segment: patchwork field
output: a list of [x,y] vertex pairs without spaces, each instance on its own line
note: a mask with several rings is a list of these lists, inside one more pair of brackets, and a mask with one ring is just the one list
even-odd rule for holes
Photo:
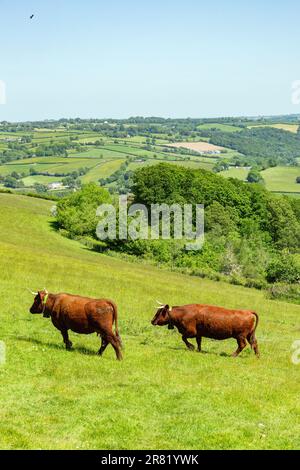
[[[287,193],[291,193],[300,194],[300,184],[296,184],[296,177],[300,175],[300,167],[285,167],[279,166],[277,167],[269,168],[260,172],[265,182],[266,187],[269,191]],[[249,167],[242,168],[242,167],[237,168],[233,167],[219,173],[226,178],[236,178],[240,180],[245,181],[249,172]]]
[[262,124],[254,126],[248,126],[248,128],[263,127],[271,127],[288,131],[293,133],[297,133],[299,126],[298,124],[283,124],[279,123],[277,124]]
[[[212,170],[215,163],[220,159],[225,159],[229,164],[233,159],[233,165],[241,165],[240,160],[245,156],[236,150],[215,145],[208,142],[208,138],[197,137],[196,130],[214,129],[226,133],[239,132],[242,128],[233,125],[214,122],[197,125],[189,142],[183,141],[173,142],[180,139],[180,133],[172,128],[168,134],[159,133],[151,129],[150,134],[142,135],[126,135],[133,127],[125,123],[123,131],[124,136],[116,138],[103,132],[96,132],[85,130],[70,129],[58,126],[54,129],[38,128],[28,131],[5,132],[0,130],[0,156],[14,146],[18,146],[25,137],[30,140],[23,142],[21,148],[31,152],[32,158],[23,158],[19,160],[13,159],[0,165],[0,177],[3,177],[0,184],[5,184],[2,180],[13,172],[17,173],[27,188],[35,190],[34,185],[41,182],[46,185],[53,181],[60,181],[64,177],[85,167],[86,174],[80,177],[81,183],[96,182],[111,175],[118,170],[123,162],[129,159],[128,170],[133,170],[164,161],[177,165]],[[297,171],[296,167],[276,167],[262,172],[266,182],[266,187],[272,191],[286,192],[297,194],[299,189],[295,181]],[[43,151],[43,146],[52,146],[66,145],[66,141],[71,145],[59,156],[55,151],[53,155],[42,157],[37,155]],[[245,181],[248,169],[231,167],[228,171],[220,173],[226,177],[234,177]],[[283,122],[266,124],[270,126],[296,132],[298,127],[296,123],[288,124]],[[200,153],[193,155],[186,153],[173,153],[165,147],[179,148]],[[250,127],[266,126],[258,122],[251,121],[242,123]],[[47,172],[51,176],[32,175],[32,170],[38,173]],[[108,128],[110,132],[116,128],[116,124],[109,123]],[[115,190],[119,188],[117,182]],[[216,154],[212,152],[222,152]]]
[[61,178],[56,177],[52,177],[40,175],[36,175],[32,176],[28,176],[22,179],[23,183],[24,183],[25,187],[32,187],[35,183],[46,185],[53,182],[57,182],[61,180]]
[[241,130],[239,127],[225,124],[219,123],[205,123],[207,124],[202,124],[196,127],[200,130],[206,130],[215,129],[219,130],[223,132],[237,132]]
[[213,144],[211,144],[207,142],[177,142],[173,144],[169,144],[169,146],[179,148],[186,148],[200,153],[202,152],[206,152],[217,151],[226,150],[222,147],[220,147]]
[[287,192],[291,192],[300,193],[300,184],[296,184],[296,179],[300,174],[300,167],[276,167],[272,168],[269,168],[261,172],[266,184],[267,189],[271,191]]
[[300,176],[300,167],[288,167],[278,166],[273,168],[269,168],[261,172],[261,174],[264,179],[266,183],[266,187],[271,191],[289,192],[300,193],[300,184],[297,184],[296,181],[297,176]]
[[249,168],[241,167],[237,168],[233,167],[225,171],[220,172],[220,176],[221,175],[227,178],[235,178],[240,180],[245,181],[249,172]]
[[[209,161],[213,159],[208,159],[202,160],[198,159],[190,160],[179,159],[177,160],[168,160],[168,163],[171,164],[198,169],[196,168],[201,168],[209,170],[212,170],[213,166],[215,163],[215,161]],[[148,159],[144,161],[130,163],[128,169],[134,171],[137,169],[142,168],[146,166],[153,165],[157,164],[161,162],[161,160],[155,159]]]
[[[133,264],[92,252],[77,242],[61,237],[51,226],[50,209],[54,203],[20,196],[0,194],[0,267],[1,271],[0,296],[1,341],[5,341],[7,360],[0,368],[0,448],[5,449],[286,449],[299,449],[300,420],[299,367],[291,363],[291,345],[299,336],[300,306],[268,300],[264,292],[177,274],[140,264]],[[203,339],[203,354],[187,351],[177,332],[151,326],[150,321],[155,311],[156,299],[173,305],[194,302],[210,303],[236,308],[252,308],[261,315],[257,335],[261,351],[261,359],[257,359],[248,347],[239,358],[229,357],[237,345],[234,340],[218,341]],[[52,292],[64,291],[91,296],[103,296],[115,299],[119,307],[119,326],[125,347],[123,363],[116,362],[113,350],[109,347],[102,358],[95,355],[100,343],[96,335],[82,336],[71,333],[74,349],[66,352],[59,333],[48,320],[28,312],[33,298],[25,288],[38,289],[46,286]]]
[[120,160],[116,159],[111,161],[100,163],[99,163],[90,171],[85,175],[81,178],[82,183],[96,182],[101,178],[106,178],[111,175],[116,171],[118,170],[121,165],[125,160]]

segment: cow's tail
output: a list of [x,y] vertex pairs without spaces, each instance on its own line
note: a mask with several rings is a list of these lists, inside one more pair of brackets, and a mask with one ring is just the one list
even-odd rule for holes
[[119,333],[118,326],[118,311],[117,306],[113,301],[111,304],[113,308],[113,320],[115,324],[115,334],[120,344],[121,348],[123,348],[123,345],[121,337]]
[[256,321],[253,331],[251,332],[250,341],[251,347],[253,348],[252,344],[255,338],[255,333],[259,322],[259,318],[257,313],[256,312],[252,312],[252,314],[256,317]]

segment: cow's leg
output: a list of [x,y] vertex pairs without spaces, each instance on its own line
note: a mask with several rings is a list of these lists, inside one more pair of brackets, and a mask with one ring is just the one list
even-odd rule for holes
[[194,344],[192,344],[187,341],[187,337],[183,335],[182,334],[182,339],[184,343],[185,343],[189,350],[193,350],[195,349],[193,345]]
[[261,356],[260,355],[259,353],[257,340],[255,336],[255,335],[250,334],[247,338],[248,341],[251,346],[251,347],[254,351],[257,357]]
[[260,357],[260,354],[258,349],[258,345],[256,337],[254,337],[253,340],[252,346],[255,353],[258,358]]
[[197,336],[196,339],[198,348],[198,352],[201,352],[201,346],[202,338],[201,336]]
[[245,338],[243,337],[238,337],[237,339],[238,347],[236,351],[232,354],[233,357],[237,357],[240,352],[246,347],[247,343]]
[[61,333],[63,337],[63,340],[66,346],[66,349],[69,350],[72,348],[72,343],[69,339],[68,332],[68,330],[61,330]]
[[101,346],[98,352],[98,353],[101,357],[104,352],[108,344],[109,344],[105,337],[102,337],[101,340]]
[[120,343],[117,337],[112,333],[106,337],[106,339],[113,347],[115,351],[117,359],[120,360],[122,360],[122,355],[120,345]]

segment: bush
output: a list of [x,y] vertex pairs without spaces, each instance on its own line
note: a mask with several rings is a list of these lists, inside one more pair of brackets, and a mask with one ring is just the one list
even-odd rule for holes
[[278,256],[268,265],[266,273],[266,278],[269,283],[284,282],[289,284],[296,283],[300,282],[300,266],[296,262],[293,256],[285,253]]
[[292,285],[278,284],[274,284],[270,289],[269,287],[268,293],[269,297],[273,300],[280,300],[292,302],[298,304],[300,304],[300,285]]
[[84,236],[82,235],[94,236],[98,221],[96,214],[96,211],[99,205],[112,202],[109,192],[93,183],[87,185],[80,191],[73,193],[67,197],[59,201],[57,205],[57,221],[60,227],[66,229],[70,234]]

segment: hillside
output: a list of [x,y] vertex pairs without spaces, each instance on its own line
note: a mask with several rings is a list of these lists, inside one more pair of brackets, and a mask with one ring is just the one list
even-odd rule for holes
[[[170,449],[299,448],[299,367],[291,363],[291,345],[299,336],[299,322],[300,306],[267,300],[263,292],[172,273],[139,264],[132,264],[92,252],[78,243],[62,237],[52,228],[50,212],[53,202],[0,193],[0,264],[1,272],[0,295],[0,339],[6,343],[7,362],[0,367],[0,448],[145,449]],[[247,348],[237,360],[229,357],[237,345],[233,339],[221,342],[203,339],[204,354],[188,352],[176,331],[152,327],[150,322],[155,310],[155,299],[172,304],[198,302],[253,309],[260,314],[257,336],[261,351],[260,360]],[[114,298],[119,305],[120,330],[125,346],[124,361],[118,364],[110,347],[101,359],[96,354],[100,340],[94,335],[86,337],[71,333],[74,351],[65,352],[60,334],[48,320],[27,313],[33,299],[25,287],[36,290],[44,287],[53,292],[64,291],[93,296],[102,296]]]
[[286,186],[290,187],[288,193],[298,193],[293,176],[289,174],[289,168],[297,168],[300,155],[299,122],[297,116],[286,116],[279,118],[274,117],[249,120],[238,118],[219,118],[215,120],[195,119],[134,118],[119,120],[67,120],[18,123],[0,122],[0,186],[12,188],[19,193],[37,192],[46,193],[60,197],[69,191],[89,182],[99,182],[113,193],[131,193],[133,173],[136,169],[154,165],[160,162],[168,162],[176,165],[214,171],[230,170],[223,175],[245,179],[240,174],[246,172],[245,168],[256,167],[260,171],[276,166],[278,173],[283,168],[283,178],[268,178],[267,185],[273,191],[286,193]]

